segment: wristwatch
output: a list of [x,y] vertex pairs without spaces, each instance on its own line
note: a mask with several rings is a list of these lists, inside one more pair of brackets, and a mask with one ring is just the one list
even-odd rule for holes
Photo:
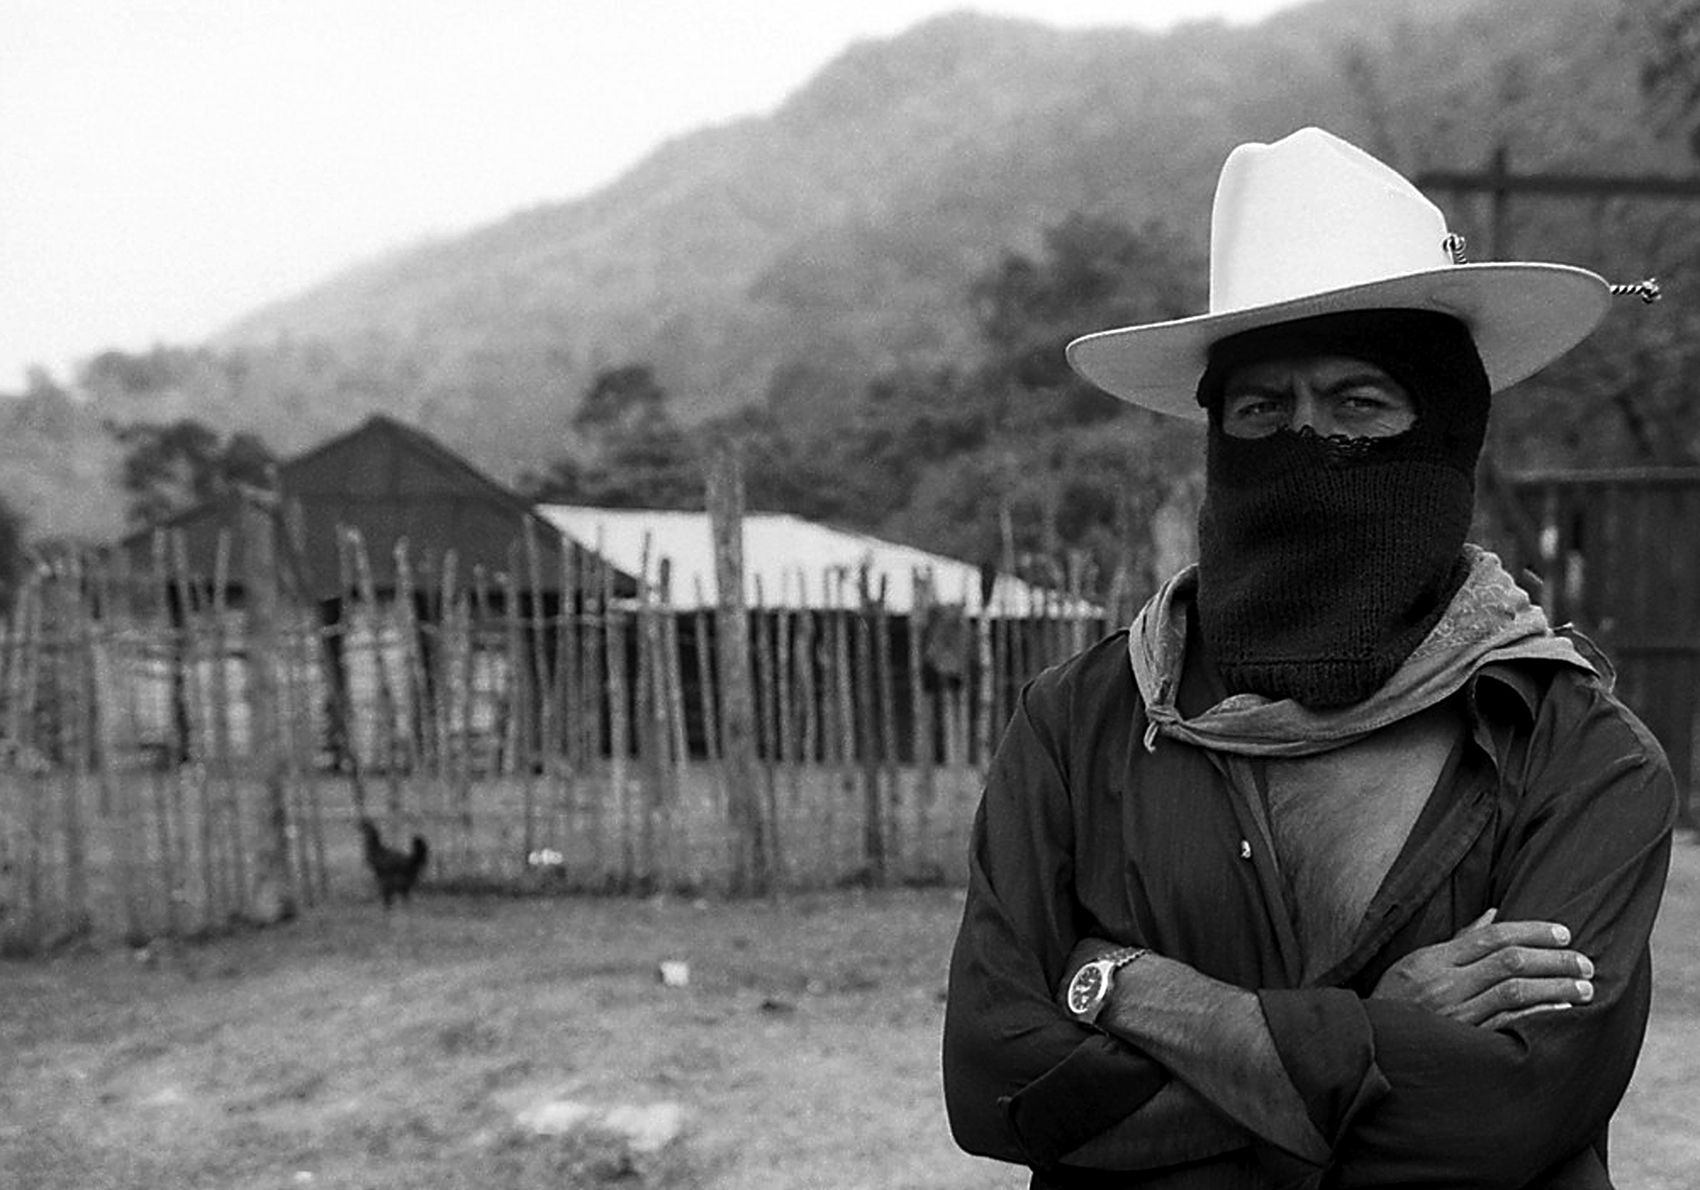
[[1075,974],[1067,986],[1064,998],[1065,1007],[1078,1020],[1090,1024],[1095,1022],[1109,996],[1115,973],[1123,967],[1151,952],[1145,947],[1126,947],[1108,953],[1083,965]]

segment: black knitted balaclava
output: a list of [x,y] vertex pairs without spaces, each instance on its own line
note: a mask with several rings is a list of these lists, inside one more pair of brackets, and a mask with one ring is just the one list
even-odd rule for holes
[[[1292,699],[1314,709],[1338,708],[1364,700],[1388,679],[1437,622],[1469,571],[1462,550],[1471,520],[1475,466],[1485,437],[1491,389],[1468,329],[1452,316],[1417,310],[1370,310],[1329,314],[1247,331],[1213,345],[1197,397],[1209,414],[1205,499],[1199,519],[1200,569],[1197,607],[1203,639],[1229,691]],[[1254,362],[1321,355],[1357,358],[1382,368],[1411,394],[1418,414],[1412,428],[1389,438],[1349,439],[1286,429],[1256,440],[1230,437],[1222,429],[1222,388],[1231,371]]]

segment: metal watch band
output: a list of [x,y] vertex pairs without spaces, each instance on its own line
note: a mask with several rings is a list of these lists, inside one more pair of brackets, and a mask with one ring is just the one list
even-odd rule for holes
[[1098,974],[1098,983],[1089,1002],[1076,1006],[1071,991],[1069,1009],[1078,1018],[1086,1023],[1093,1023],[1099,1015],[1112,987],[1115,974],[1122,968],[1149,953],[1148,948],[1133,946],[1112,951],[1083,965],[1071,982],[1078,981],[1086,971],[1095,970]]

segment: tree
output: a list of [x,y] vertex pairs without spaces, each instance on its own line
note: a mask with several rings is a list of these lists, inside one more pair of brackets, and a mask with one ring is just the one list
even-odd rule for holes
[[25,552],[25,532],[27,527],[25,517],[4,498],[0,496],[0,608],[10,608],[28,562]]
[[1636,6],[1647,33],[1640,80],[1642,93],[1658,126],[1667,133],[1681,132],[1694,156],[1700,156],[1700,77],[1700,0],[1644,0]]
[[667,395],[648,364],[632,364],[600,371],[594,378],[571,422],[590,450],[588,459],[566,458],[553,462],[541,475],[529,476],[523,485],[538,499],[628,508],[702,508],[704,497],[704,474],[701,453],[672,418]]
[[1066,342],[1087,330],[1183,317],[1201,308],[1203,267],[1195,252],[1157,223],[1137,229],[1103,218],[1075,214],[1046,232],[1040,257],[1009,253],[971,285],[968,295],[981,336],[980,356],[960,373],[938,373],[922,382],[883,380],[869,389],[864,457],[890,485],[903,484],[901,505],[885,520],[885,529],[979,562],[1006,562],[1009,551],[1049,573],[1068,552],[1085,551],[1103,575],[1150,552],[1148,514],[1199,466],[1194,429],[1112,398],[1075,375],[1065,361]]
[[226,440],[208,426],[187,417],[165,424],[141,423],[115,428],[116,438],[128,448],[123,462],[122,485],[130,495],[127,517],[136,526],[152,524],[211,499],[241,483],[266,488],[275,487],[275,456],[257,435],[237,431]]

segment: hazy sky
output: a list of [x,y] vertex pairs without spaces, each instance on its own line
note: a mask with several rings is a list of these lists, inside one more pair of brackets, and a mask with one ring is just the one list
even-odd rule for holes
[[892,36],[937,13],[966,8],[1067,26],[1118,25],[1163,29],[1185,19],[1257,20],[1295,0],[469,0],[0,0],[0,392],[21,390],[25,366],[39,363],[65,383],[75,361],[109,347],[138,352],[158,342],[191,345],[264,302],[298,292],[351,263],[428,234],[462,232],[536,203],[568,199],[604,183],[670,136],[737,116],[768,112],[855,39]]

